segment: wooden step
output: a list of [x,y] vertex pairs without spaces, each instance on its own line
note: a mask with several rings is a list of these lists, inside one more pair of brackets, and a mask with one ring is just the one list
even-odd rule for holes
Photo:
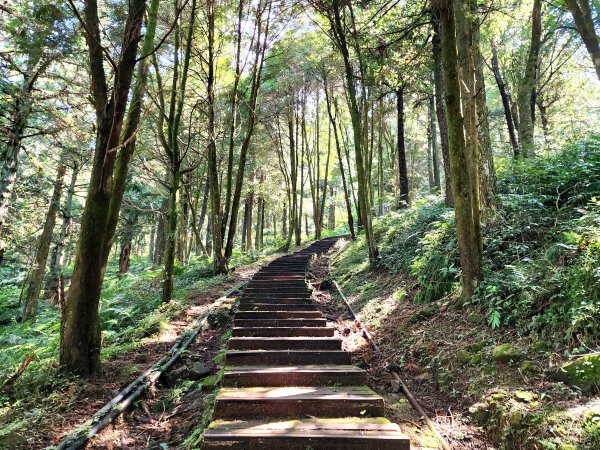
[[291,337],[296,336],[329,337],[334,336],[334,329],[326,327],[299,327],[295,328],[281,327],[234,327],[232,333],[232,337]]
[[304,279],[291,280],[279,281],[267,281],[257,280],[253,279],[253,280],[247,283],[246,288],[257,288],[259,289],[270,288],[274,286],[289,287],[287,288],[293,287],[304,288],[308,287]]
[[231,350],[226,353],[226,364],[238,366],[247,365],[258,366],[283,365],[287,366],[296,365],[323,364],[327,365],[334,364],[338,364],[342,365],[351,363],[351,358],[350,353],[339,350],[272,350],[268,351],[260,350]]
[[236,319],[234,321],[234,326],[239,327],[321,327],[319,326],[325,327],[327,323],[326,319]]
[[303,296],[297,295],[268,296],[264,295],[251,295],[243,294],[240,299],[240,303],[258,303],[281,304],[298,304],[305,303],[312,304],[312,297],[308,295]]
[[238,306],[238,311],[319,311],[317,307],[311,302],[306,303],[290,304],[272,303],[274,304],[264,303],[253,303],[241,302]]
[[341,340],[336,337],[314,337],[303,336],[299,337],[233,337],[229,339],[228,344],[229,349],[236,350],[341,350]]
[[304,450],[308,449],[321,450],[410,450],[410,443],[408,438],[400,432],[399,427],[382,418],[345,418],[332,420],[316,419],[296,420],[277,422],[269,422],[219,421],[213,422],[204,435],[204,444],[202,448],[206,450],[225,449],[264,450]]
[[322,313],[317,310],[313,311],[238,311],[235,315],[235,319],[315,319],[322,318]]
[[384,415],[384,406],[383,399],[371,390],[367,388],[355,387],[262,387],[254,388],[221,388],[216,401],[214,415],[215,419],[227,419],[247,420],[255,418],[259,413],[262,418],[296,418],[317,417],[332,418],[352,416],[363,417],[378,417]]
[[313,291],[305,287],[301,288],[289,287],[281,287],[274,286],[266,288],[257,288],[249,287],[244,289],[244,294],[251,295],[272,295],[279,296],[283,294],[287,294],[289,296],[300,296],[311,295]]
[[366,371],[351,365],[299,365],[295,366],[263,367],[259,366],[238,366],[226,367],[223,378],[223,385],[227,387],[280,386],[361,386],[367,383]]

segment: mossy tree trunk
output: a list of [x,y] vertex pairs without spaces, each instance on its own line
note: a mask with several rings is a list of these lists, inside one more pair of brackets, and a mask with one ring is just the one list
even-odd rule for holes
[[[114,87],[109,89],[105,67],[97,3],[92,0],[84,2],[84,19],[86,23],[87,41],[89,54],[92,92],[97,121],[96,145],[86,202],[83,213],[73,276],[63,312],[61,327],[60,364],[64,370],[86,375],[98,372],[100,368],[101,333],[98,308],[104,275],[124,191],[130,156],[126,147],[117,152],[120,147],[122,130],[135,66],[146,2],[142,0],[131,0],[124,28],[121,55],[114,74]],[[152,50],[158,4],[158,0],[153,0],[148,16],[149,20],[142,52],[146,54]],[[141,102],[139,95],[144,93],[145,81],[139,79],[131,101],[130,116],[138,107],[133,108],[134,100]],[[131,121],[129,121],[123,139],[129,139],[134,135],[129,133]],[[115,170],[117,155],[121,156]]]
[[535,105],[534,96],[541,43],[542,25],[541,11],[542,5],[541,0],[534,0],[531,21],[531,37],[528,56],[526,62],[525,68],[519,85],[518,94],[519,125],[520,155],[523,158],[532,157],[535,149],[534,134],[534,117]]
[[454,5],[452,0],[435,0],[433,4],[440,20],[441,53],[443,65],[445,101],[449,135],[449,149],[451,177],[455,205],[456,225],[462,273],[462,283],[464,295],[469,298],[481,277],[481,246],[480,237],[477,233],[479,215],[473,210],[474,202],[472,197],[474,192],[472,181],[471,159],[465,142],[464,123],[461,106],[460,85],[457,63],[458,59],[456,29],[454,13]]

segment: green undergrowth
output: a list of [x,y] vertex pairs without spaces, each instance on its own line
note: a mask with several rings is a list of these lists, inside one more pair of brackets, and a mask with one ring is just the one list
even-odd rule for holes
[[[133,257],[128,274],[117,276],[117,260],[111,260],[107,269],[101,298],[100,315],[103,334],[102,360],[110,359],[139,346],[144,339],[163,330],[174,316],[190,304],[189,297],[228,280],[228,276],[212,275],[210,268],[210,261],[206,258],[193,259],[187,266],[176,266],[175,291],[173,300],[165,305],[161,301],[161,267],[152,267],[144,258]],[[0,383],[12,375],[27,357],[33,353],[33,360],[25,372],[18,379],[10,393],[10,399],[21,398],[39,390],[40,394],[53,391],[55,386],[65,383],[58,371],[58,357],[60,322],[60,313],[58,308],[41,301],[39,312],[35,322],[20,323],[15,320],[19,314],[19,300],[22,275],[10,267],[3,269],[4,280],[0,286],[0,317],[3,323],[0,327],[0,351],[3,363],[0,367]],[[255,261],[259,256],[234,255],[232,267]],[[0,399],[8,401],[8,395],[0,394]],[[72,266],[65,271],[68,277],[72,271]]]
[[[554,156],[522,161],[500,161],[498,171],[500,208],[484,222],[484,279],[468,307],[483,311],[491,328],[513,326],[523,333],[535,333],[541,336],[557,336],[574,347],[599,345],[600,336],[600,138],[592,138],[584,144],[570,146]],[[460,270],[453,211],[445,207],[439,198],[430,196],[415,201],[409,209],[393,212],[374,221],[374,230],[381,254],[380,267],[392,273],[410,274],[417,286],[415,301],[429,303],[439,301],[450,295],[459,293]],[[336,261],[336,270],[343,284],[353,285],[367,296],[370,285],[358,275],[369,271],[363,238],[359,236]]]
[[481,405],[472,416],[466,408],[462,412],[481,427],[489,442],[497,448],[573,450],[599,448],[599,406],[597,399],[575,385],[562,384],[553,374],[564,362],[584,360],[577,355],[594,353],[600,344],[600,138],[593,137],[583,144],[571,145],[554,155],[523,161],[497,161],[500,208],[492,214],[487,214],[483,227],[484,245],[484,280],[469,303],[461,298],[459,257],[457,249],[453,211],[445,207],[439,197],[430,196],[414,201],[411,207],[376,219],[373,227],[382,258],[377,269],[369,268],[363,236],[349,243],[333,263],[333,275],[363,321],[377,336],[390,364],[405,368],[407,376],[427,380],[433,393],[442,392],[446,401],[464,406]]

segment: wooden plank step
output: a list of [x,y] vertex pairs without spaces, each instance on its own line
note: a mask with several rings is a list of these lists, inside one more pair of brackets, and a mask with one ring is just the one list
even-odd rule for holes
[[293,328],[283,327],[234,327],[232,333],[232,337],[291,337],[295,336],[320,337],[330,337],[334,336],[334,329],[326,327],[297,327]]
[[351,358],[350,353],[339,350],[272,350],[268,351],[260,350],[231,350],[226,353],[226,364],[238,366],[245,365],[250,365],[255,366],[260,365],[264,366],[275,365],[298,365],[321,364],[351,364]]
[[217,396],[214,414],[214,419],[231,419],[246,420],[255,418],[258,413],[264,418],[293,418],[320,417],[331,418],[352,416],[363,417],[378,417],[384,415],[384,404],[382,398],[368,388],[350,387],[262,387],[260,388],[222,388]]
[[253,277],[247,284],[246,286],[257,287],[269,287],[274,284],[278,284],[283,285],[290,287],[295,287],[297,286],[302,287],[306,287],[306,280],[303,278],[290,279],[276,280],[264,280],[257,278]]
[[408,438],[400,432],[399,427],[382,418],[369,419],[344,418],[335,420],[316,419],[269,422],[217,421],[213,422],[205,433],[203,449],[211,450],[217,449],[272,450],[304,450],[308,448],[316,450],[356,450],[410,450],[410,444]]
[[234,350],[327,350],[341,350],[341,340],[336,337],[314,337],[302,336],[300,337],[233,337],[229,339],[228,344],[229,349]]
[[247,287],[243,290],[245,294],[258,294],[265,295],[274,294],[278,295],[283,294],[299,294],[301,295],[312,294],[312,290],[307,287],[296,287],[278,286],[274,286],[266,287],[255,288],[257,287]]
[[234,326],[239,327],[321,327],[319,326],[325,327],[327,323],[326,319],[236,319],[234,321]]
[[278,296],[254,295],[243,294],[240,299],[240,303],[244,302],[249,303],[260,303],[283,304],[296,304],[305,303],[312,304],[312,297],[307,295],[305,296],[292,295]]
[[361,386],[367,383],[366,371],[351,365],[299,365],[297,366],[263,367],[257,366],[236,366],[226,367],[223,378],[223,385],[227,387],[280,386],[280,387],[289,386]]
[[322,314],[319,310],[311,311],[263,311],[260,310],[256,311],[238,311],[235,315],[235,319],[315,319],[322,318]]
[[238,305],[238,311],[319,311],[315,305],[311,303],[285,304],[277,303],[272,304],[266,303],[249,303],[245,302]]

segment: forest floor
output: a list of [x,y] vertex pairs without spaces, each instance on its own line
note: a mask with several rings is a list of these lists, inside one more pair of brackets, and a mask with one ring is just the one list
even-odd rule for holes
[[[28,395],[21,385],[13,392],[3,392],[3,403],[0,408],[0,449],[39,449],[54,445],[90,417],[122,389],[167,352],[178,338],[196,319],[204,314],[217,298],[251,276],[261,265],[279,255],[270,255],[250,264],[238,267],[229,277],[214,277],[202,280],[202,290],[191,287],[179,293],[180,301],[170,306],[168,316],[162,315],[159,325],[149,327],[139,338],[134,335],[128,343],[107,349],[103,363],[101,376],[92,379],[64,378],[55,373],[55,381],[35,386]],[[226,324],[216,324],[205,329],[165,376],[156,383],[145,396],[90,443],[87,448],[96,449],[159,449],[180,447],[187,436],[191,444],[194,437],[193,430],[210,416],[210,411],[205,414],[205,401],[218,381],[219,351],[227,329]],[[159,286],[153,282],[151,289],[156,296],[160,295]],[[35,366],[34,371],[43,369]]]
[[[388,418],[400,424],[403,431],[410,436],[413,447],[419,449],[441,448],[435,437],[420,420],[390,376],[389,369],[397,371],[446,440],[456,449],[552,449],[567,450],[600,448],[596,429],[600,415],[600,397],[583,395],[580,391],[550,378],[549,369],[564,361],[565,357],[550,351],[548,343],[518,333],[514,328],[491,329],[479,312],[456,307],[456,296],[449,296],[440,304],[415,303],[414,298],[420,287],[412,276],[383,270],[373,271],[355,266],[352,271],[332,260],[333,274],[330,273],[329,258],[323,258],[312,270],[318,286],[323,279],[328,287],[332,278],[339,282],[347,299],[368,331],[373,335],[381,351],[376,353],[363,337],[360,329],[352,319],[345,304],[333,287],[318,292],[317,300],[344,338],[345,349],[353,352],[356,363],[368,370],[371,384],[386,400]],[[509,355],[497,356],[497,349],[510,342]]]

